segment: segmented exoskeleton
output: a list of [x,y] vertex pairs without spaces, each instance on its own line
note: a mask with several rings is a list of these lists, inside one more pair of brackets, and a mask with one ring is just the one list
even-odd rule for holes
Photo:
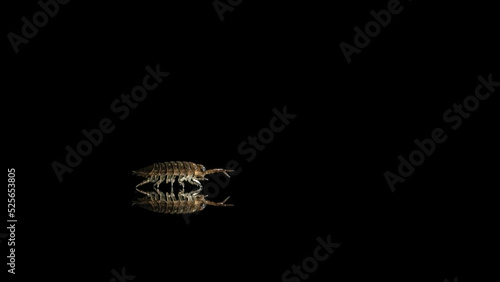
[[202,186],[199,180],[209,180],[204,177],[210,174],[221,172],[224,173],[227,177],[231,177],[226,173],[234,170],[220,169],[214,169],[206,170],[204,166],[202,165],[184,161],[169,161],[171,162],[155,163],[150,166],[140,169],[137,171],[133,171],[133,174],[147,178],[135,187],[138,187],[147,183],[154,183],[155,188],[158,188],[163,181],[166,183],[171,183],[171,193],[173,193],[173,185],[177,176],[179,182],[182,187],[181,191],[184,191],[184,181],[197,186],[201,189]]
[[224,204],[229,198],[228,196],[223,202],[214,202],[206,200],[204,195],[200,195],[198,191],[194,191],[187,193],[179,192],[177,199],[173,193],[164,193],[157,189],[156,192],[146,192],[136,189],[140,192],[148,196],[139,199],[133,202],[133,205],[137,205],[148,210],[155,212],[169,214],[185,214],[203,210],[207,205],[218,206],[234,206],[231,204]]

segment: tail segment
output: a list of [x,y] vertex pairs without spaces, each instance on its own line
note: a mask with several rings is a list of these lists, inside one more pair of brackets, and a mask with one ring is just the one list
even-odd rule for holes
[[155,165],[151,165],[146,167],[133,171],[132,172],[133,175],[137,175],[142,177],[146,177],[152,172],[155,167]]
[[221,172],[225,174],[229,179],[230,177],[230,175],[226,172],[233,172],[234,170],[223,169],[217,168],[219,169],[212,169],[206,170],[205,175],[217,173]]
[[214,202],[206,200],[206,204],[208,205],[217,206],[235,206],[232,204],[225,204],[225,202],[231,197],[227,197],[224,201],[220,202]]

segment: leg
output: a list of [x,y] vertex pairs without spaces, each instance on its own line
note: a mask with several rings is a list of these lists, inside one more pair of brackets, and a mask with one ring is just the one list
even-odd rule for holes
[[148,196],[150,196],[151,200],[156,201],[160,200],[159,199],[159,195],[155,192],[150,192]]
[[158,188],[160,184],[164,181],[165,177],[165,175],[161,174],[159,179],[155,184],[156,187]]
[[171,179],[171,193],[173,196],[173,185],[175,181],[175,176],[172,176]]
[[182,189],[180,192],[179,190],[178,197],[179,201],[183,201],[185,197],[184,191]]
[[150,197],[150,204],[154,207],[154,211],[157,212],[158,212],[160,207],[159,206],[160,204],[158,202],[158,194],[154,192],[151,192],[149,193]]
[[159,200],[161,201],[165,201],[165,194],[162,192],[157,188],[155,188],[156,192],[159,196]]
[[[156,189],[156,193],[158,193],[159,197],[159,201],[157,201],[159,207],[159,212],[164,212],[166,209],[166,203],[165,194],[162,192],[157,188]],[[165,204],[165,209],[164,207]]]
[[140,190],[136,187],[136,190],[141,193],[147,195],[149,197],[150,197],[150,193],[148,192],[147,192]]
[[175,202],[177,200],[174,194],[172,193],[171,192],[170,197],[172,202]]
[[200,182],[196,179],[193,177],[191,182],[190,183],[197,186],[201,188],[202,186]]
[[136,185],[136,187],[137,187],[141,186],[150,182],[150,179],[145,179],[147,180],[142,181],[140,184]]
[[182,179],[180,179],[179,182],[181,186],[181,188],[180,193],[184,193],[184,185],[185,185]]
[[169,196],[171,197],[171,202],[172,208],[171,212],[172,214],[176,214],[178,209],[179,202],[176,199],[174,194],[173,193]]

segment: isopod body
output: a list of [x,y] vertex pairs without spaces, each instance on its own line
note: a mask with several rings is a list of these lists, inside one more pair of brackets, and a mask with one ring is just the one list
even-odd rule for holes
[[149,166],[132,172],[134,174],[145,178],[147,178],[136,186],[137,187],[152,182],[157,189],[164,180],[167,183],[171,182],[171,193],[173,193],[173,185],[176,177],[182,187],[182,192],[184,189],[184,181],[202,188],[200,181],[203,180],[207,180],[204,176],[211,174],[220,172],[224,173],[227,177],[231,177],[226,173],[234,170],[220,169],[214,169],[206,170],[203,165],[185,161],[168,161],[170,162],[155,163]]

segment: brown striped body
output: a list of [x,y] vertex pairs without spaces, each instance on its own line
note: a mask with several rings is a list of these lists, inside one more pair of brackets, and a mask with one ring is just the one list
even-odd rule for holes
[[184,161],[168,161],[170,162],[154,163],[153,165],[134,171],[133,174],[146,178],[145,180],[136,186],[137,187],[149,183],[153,183],[156,188],[163,182],[168,183],[170,182],[173,190],[173,185],[176,179],[177,178],[183,189],[184,187],[184,182],[188,182],[201,188],[200,180],[208,180],[204,177],[209,174],[221,172],[228,176],[227,172],[232,172],[232,170],[220,169],[214,169],[206,170],[204,166],[202,165]]
[[203,210],[207,205],[220,206],[234,206],[231,204],[225,204],[225,203],[229,197],[222,202],[218,203],[209,201],[205,199],[206,196],[201,195],[196,191],[185,193],[179,192],[177,199],[174,194],[164,193],[158,190],[155,192],[146,192],[138,190],[139,192],[148,195],[133,202],[133,205],[137,205],[148,210],[159,213],[172,214],[184,214],[191,213]]

